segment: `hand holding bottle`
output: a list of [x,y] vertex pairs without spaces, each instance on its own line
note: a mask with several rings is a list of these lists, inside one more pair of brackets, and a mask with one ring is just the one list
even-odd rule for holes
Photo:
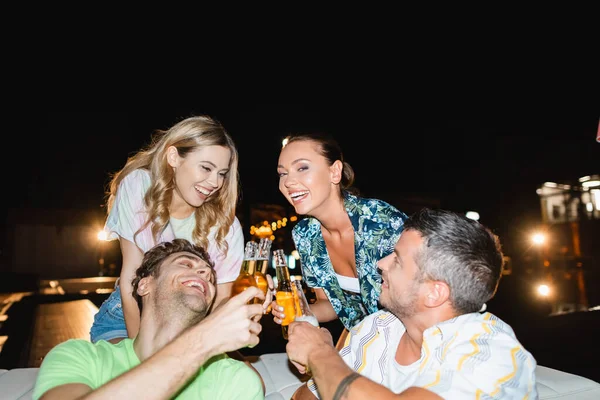
[[274,315],[274,321],[282,325],[282,333],[284,338],[287,339],[287,333],[288,325],[294,321],[296,313],[295,298],[291,280],[290,277],[285,254],[281,248],[273,252],[277,277],[277,288],[275,296],[276,300],[272,312]]
[[293,279],[292,282],[295,288],[296,304],[296,314],[295,321],[304,321],[309,323],[316,327],[319,327],[319,323],[317,318],[311,309],[308,301],[304,293],[302,285],[302,281],[298,279]]

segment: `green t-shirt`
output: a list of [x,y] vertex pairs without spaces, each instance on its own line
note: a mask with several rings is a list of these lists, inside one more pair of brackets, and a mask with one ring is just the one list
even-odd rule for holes
[[[54,347],[46,356],[40,367],[33,393],[33,399],[37,400],[48,390],[61,385],[71,383],[81,383],[95,389],[118,376],[140,364],[138,357],[134,351],[132,339],[125,339],[115,345],[102,340],[94,344],[88,341],[79,339],[70,339]],[[241,361],[233,360],[224,354],[213,357],[201,367],[196,375],[175,398],[179,400],[192,399],[265,399],[260,379],[254,371]]]

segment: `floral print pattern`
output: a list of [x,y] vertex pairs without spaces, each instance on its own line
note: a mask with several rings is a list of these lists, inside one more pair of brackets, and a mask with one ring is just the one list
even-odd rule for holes
[[322,234],[320,221],[312,217],[307,217],[299,221],[291,232],[296,248],[299,252],[303,278],[309,287],[323,289],[344,326],[349,330],[366,316],[379,310],[378,300],[381,289],[381,276],[378,270],[377,263],[380,259],[392,253],[403,229],[407,215],[384,201],[359,197],[348,193],[344,193],[344,204],[354,229],[355,260],[360,286],[360,294],[347,291],[341,288],[330,260]]

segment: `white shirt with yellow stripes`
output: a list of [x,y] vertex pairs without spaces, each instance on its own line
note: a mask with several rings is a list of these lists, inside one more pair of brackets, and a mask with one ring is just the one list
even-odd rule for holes
[[[536,360],[519,342],[510,326],[489,312],[465,314],[428,328],[424,333],[420,359],[410,366],[399,365],[395,360],[395,354],[400,340],[405,331],[404,325],[392,314],[384,309],[368,316],[352,329],[340,354],[349,367],[398,394],[411,386],[423,387],[446,399],[538,399],[535,377]],[[308,382],[308,388],[318,397],[316,385],[312,379]]]

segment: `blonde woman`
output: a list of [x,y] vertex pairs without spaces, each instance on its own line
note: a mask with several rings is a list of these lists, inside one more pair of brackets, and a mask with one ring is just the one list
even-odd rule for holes
[[[140,311],[132,293],[132,282],[136,270],[141,264],[144,253],[158,243],[183,238],[206,249],[215,264],[217,294],[212,307],[217,307],[230,297],[232,283],[238,275],[243,256],[244,238],[240,222],[235,216],[239,187],[237,149],[231,137],[219,122],[207,116],[194,116],[182,120],[167,130],[158,130],[149,145],[128,159],[124,167],[112,176],[107,203],[108,216],[104,228],[111,240],[119,239],[123,258],[121,273],[115,290],[101,306],[95,317],[90,333],[91,341],[105,340],[115,343],[127,337],[136,337],[139,328]],[[175,286],[184,282],[172,282]]]

